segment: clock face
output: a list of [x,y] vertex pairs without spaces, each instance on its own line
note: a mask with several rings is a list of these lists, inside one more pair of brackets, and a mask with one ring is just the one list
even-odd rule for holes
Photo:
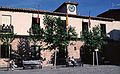
[[74,5],[70,5],[68,8],[70,12],[74,12],[75,10],[75,6]]

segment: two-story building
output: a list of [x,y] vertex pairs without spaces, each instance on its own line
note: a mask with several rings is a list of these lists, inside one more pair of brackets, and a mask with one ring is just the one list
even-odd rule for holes
[[[29,34],[28,32],[31,27],[32,23],[36,23],[38,21],[34,21],[37,20],[39,14],[39,22],[40,20],[39,26],[44,27],[43,20],[45,14],[51,15],[57,17],[61,17],[62,20],[66,20],[66,14],[68,14],[68,20],[69,26],[75,27],[75,29],[77,33],[79,38],[80,38],[81,32],[85,30],[88,30],[97,25],[99,25],[102,31],[104,31],[111,40],[120,40],[120,20],[117,20],[111,17],[102,17],[102,13],[100,16],[101,17],[84,16],[78,15],[77,10],[78,3],[76,2],[64,2],[63,4],[59,6],[56,10],[52,12],[48,11],[40,10],[30,9],[16,8],[2,7],[1,5],[0,10],[0,31],[2,30],[6,30],[10,29],[10,31],[15,33],[16,35],[16,37],[11,44],[13,50],[18,50],[18,46],[20,41],[20,38],[29,36]],[[71,42],[68,47],[68,56],[71,57],[73,56],[74,58],[79,59],[80,59],[80,49],[83,43],[82,41],[71,41]],[[50,59],[51,61],[51,56],[53,52],[48,50],[44,50],[46,51],[41,51],[41,54],[43,58],[46,58],[44,62],[42,63],[45,65],[49,64]],[[6,53],[2,47],[0,46],[0,64],[2,66],[7,64],[8,63],[4,62],[4,53]],[[89,28],[89,19],[91,24]],[[0,42],[0,44],[1,46],[2,44],[2,42]],[[117,14],[114,15],[117,16]],[[112,15],[111,13],[110,15]],[[118,15],[120,15],[119,13]]]

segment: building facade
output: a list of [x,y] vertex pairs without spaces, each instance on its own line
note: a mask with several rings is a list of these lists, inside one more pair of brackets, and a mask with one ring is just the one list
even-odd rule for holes
[[[84,30],[88,30],[97,25],[99,25],[101,28],[107,35],[110,39],[115,40],[120,40],[120,33],[118,32],[113,33],[112,31],[120,29],[120,21],[112,18],[99,17],[85,16],[78,15],[77,10],[78,12],[77,7],[78,3],[74,2],[65,2],[53,12],[46,11],[42,10],[24,9],[20,8],[14,8],[0,7],[0,30],[2,30],[2,27],[8,25],[8,26],[12,25],[13,30],[12,30],[16,35],[17,36],[13,41],[11,44],[13,50],[18,50],[18,46],[20,37],[24,37],[29,36],[29,34],[28,32],[31,27],[31,26],[33,22],[35,23],[37,22],[33,20],[36,19],[37,19],[39,14],[39,21],[40,21],[39,25],[43,28],[44,28],[43,19],[46,13],[47,14],[56,17],[61,17],[62,20],[66,20],[66,14],[68,14],[68,21],[69,25],[67,26],[71,26],[74,27],[77,33],[79,38],[80,38],[81,32]],[[71,41],[68,47],[68,54],[71,58],[73,56],[74,58],[79,59],[80,59],[80,49],[83,44],[83,42],[81,41]],[[46,51],[41,51],[41,54],[43,58],[46,58],[44,62],[43,61],[44,66],[50,65],[49,64],[53,51],[45,50]],[[1,61],[0,64],[2,66],[7,64],[7,62],[3,61],[6,59],[1,57],[0,60]],[[91,24],[89,28],[89,19]],[[1,56],[1,53],[5,53],[6,52],[1,52],[0,54]],[[2,43],[3,42],[0,42],[0,46]],[[0,49],[1,50],[2,50],[1,46]],[[6,28],[8,29],[7,26]]]

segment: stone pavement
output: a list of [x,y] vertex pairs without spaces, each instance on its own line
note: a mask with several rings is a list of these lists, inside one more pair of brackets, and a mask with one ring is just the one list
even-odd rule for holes
[[13,71],[6,71],[2,70],[1,69],[0,74],[120,74],[120,66],[106,65],[94,66],[88,65],[83,66],[85,67],[57,67],[57,69],[51,68],[36,69],[32,69],[22,70],[18,69]]

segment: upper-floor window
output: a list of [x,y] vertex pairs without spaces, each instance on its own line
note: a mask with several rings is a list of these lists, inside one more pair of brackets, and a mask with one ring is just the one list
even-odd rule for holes
[[11,15],[2,15],[2,24],[0,26],[0,32],[5,33],[9,33],[13,32],[14,27],[13,26],[12,24],[11,26]]
[[100,24],[101,34],[103,35],[104,34],[105,36],[106,32],[106,24]]
[[82,22],[82,32],[87,32],[88,30],[88,22]]
[[32,34],[36,34],[39,33],[40,25],[40,18],[36,17],[32,17],[32,25],[31,30],[32,28]]
[[66,20],[62,20],[63,22],[63,27],[66,32]]
[[2,15],[2,24],[9,25],[11,24],[11,15]]
[[36,24],[40,25],[40,18],[38,17],[32,17],[32,24]]

